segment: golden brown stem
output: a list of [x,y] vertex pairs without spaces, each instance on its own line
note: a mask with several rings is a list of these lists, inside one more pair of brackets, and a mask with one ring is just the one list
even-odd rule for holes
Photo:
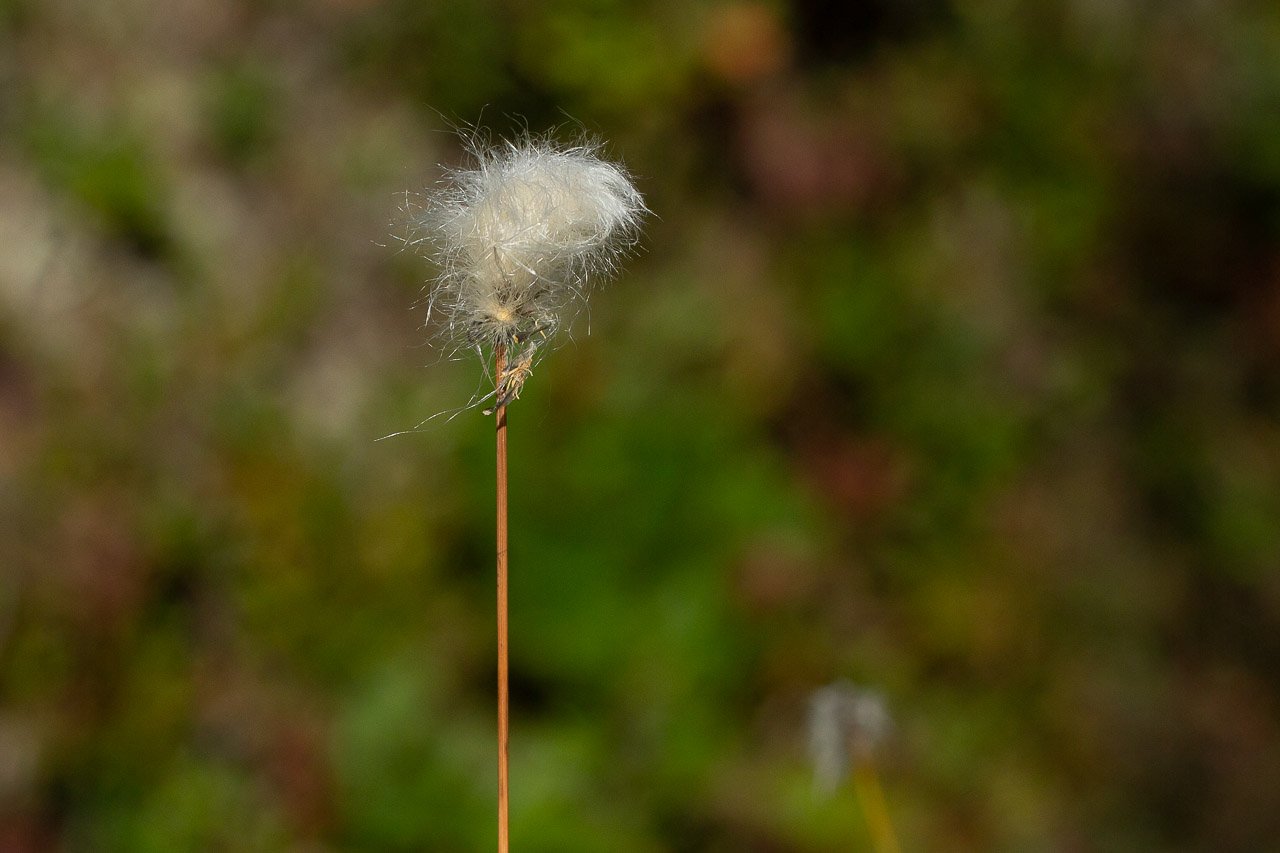
[[[508,743],[509,736],[508,693],[508,503],[506,405],[498,407],[496,412],[497,518],[497,622],[498,686],[498,853],[509,853],[508,813],[509,809]],[[506,368],[506,355],[504,347],[499,343],[495,355],[495,377],[502,377]]]
[[863,810],[876,853],[900,853],[900,846],[890,818],[884,795],[874,766],[868,762],[855,760],[853,775],[855,791]]

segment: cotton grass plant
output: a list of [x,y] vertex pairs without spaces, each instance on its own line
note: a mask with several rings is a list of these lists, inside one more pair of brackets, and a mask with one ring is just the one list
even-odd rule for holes
[[524,138],[488,147],[478,135],[468,140],[470,167],[450,169],[413,216],[407,242],[432,258],[440,273],[426,288],[427,323],[438,322],[437,340],[450,356],[474,351],[486,368],[492,359],[492,388],[472,404],[487,404],[484,413],[496,415],[497,490],[498,777],[498,850],[509,851],[508,703],[507,406],[517,399],[546,345],[582,311],[593,286],[612,277],[636,243],[646,207],[625,169],[602,158],[600,144],[589,140],[561,146],[549,136]]
[[885,699],[879,692],[859,687],[842,678],[815,691],[810,698],[808,725],[810,751],[817,787],[827,794],[833,794],[845,779],[851,776],[856,796],[865,816],[875,853],[900,853],[900,846],[893,826],[877,771],[877,758],[892,730],[893,724]]

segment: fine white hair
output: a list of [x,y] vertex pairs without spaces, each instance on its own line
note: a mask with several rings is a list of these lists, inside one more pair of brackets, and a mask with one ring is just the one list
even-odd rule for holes
[[648,210],[625,169],[600,158],[600,144],[589,140],[563,146],[546,137],[528,137],[487,147],[474,137],[467,145],[475,166],[450,170],[415,215],[409,242],[425,249],[440,271],[427,288],[428,315],[437,315],[443,326],[442,334],[454,350],[515,345],[548,339],[582,308],[591,285],[613,276],[621,259],[636,245],[641,218]]

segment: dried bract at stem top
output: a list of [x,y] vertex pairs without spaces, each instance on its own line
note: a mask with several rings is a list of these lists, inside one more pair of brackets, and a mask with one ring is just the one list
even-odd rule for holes
[[441,270],[428,289],[428,311],[443,319],[443,336],[453,349],[506,347],[512,369],[495,379],[494,409],[517,397],[540,346],[581,309],[592,283],[612,277],[620,259],[634,247],[646,206],[625,170],[600,158],[598,143],[559,145],[547,138],[530,138],[489,148],[469,145],[475,167],[451,170],[417,214],[409,243],[423,247]]

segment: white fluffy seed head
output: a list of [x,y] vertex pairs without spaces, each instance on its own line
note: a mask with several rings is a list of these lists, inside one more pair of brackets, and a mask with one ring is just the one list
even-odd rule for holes
[[591,284],[611,277],[621,259],[634,247],[646,206],[623,168],[599,158],[599,144],[586,142],[564,147],[546,138],[529,138],[488,148],[474,142],[469,146],[475,167],[451,170],[415,216],[409,242],[425,248],[440,270],[429,287],[427,305],[444,320],[444,336],[457,349],[481,346],[511,345],[551,336],[583,306]]
[[858,687],[843,678],[816,691],[811,695],[808,721],[810,748],[817,787],[828,792],[834,791],[848,774],[852,763],[874,763],[878,752],[890,734],[893,724],[886,701],[879,692]]

